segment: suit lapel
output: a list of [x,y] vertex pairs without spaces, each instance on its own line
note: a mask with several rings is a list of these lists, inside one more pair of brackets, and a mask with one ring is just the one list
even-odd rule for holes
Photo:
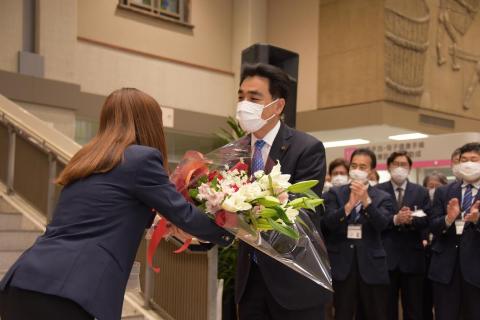
[[397,198],[391,181],[388,181],[387,184],[387,191],[390,195],[393,201],[394,206],[395,210],[395,212],[398,212],[399,210],[397,202]]
[[285,155],[285,154],[289,147],[289,140],[293,133],[291,129],[287,126],[281,122],[280,128],[278,132],[270,149],[269,155],[265,165],[265,173],[269,173],[273,167],[279,160],[281,164]]

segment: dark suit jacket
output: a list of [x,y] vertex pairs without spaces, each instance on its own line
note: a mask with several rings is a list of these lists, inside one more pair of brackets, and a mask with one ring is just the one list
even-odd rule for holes
[[[395,226],[392,218],[389,223],[389,228],[383,234],[384,245],[387,253],[387,259],[389,270],[394,270],[399,267],[400,272],[421,274],[425,272],[425,251],[422,242],[424,237],[424,233],[428,226],[428,217],[430,210],[430,202],[428,192],[425,188],[417,184],[407,182],[406,189],[404,193],[403,205],[414,211],[416,207],[423,210],[428,215],[425,217],[414,217],[411,225]],[[394,209],[394,215],[402,208],[398,207],[394,190],[391,182],[389,181],[378,185],[378,188],[388,193],[391,197]]]
[[0,284],[1,291],[9,284],[15,287],[35,291],[67,298],[76,302],[92,315],[101,320],[120,320],[126,284],[145,228],[150,226],[154,216],[151,209],[154,208],[174,224],[191,234],[203,239],[221,244],[227,244],[232,237],[204,214],[188,203],[184,199],[176,190],[162,166],[161,154],[157,149],[136,145],[132,145],[125,150],[123,162],[107,173],[95,174],[70,184],[63,189],[52,222],[48,226],[46,231],[17,261],[7,273]]
[[[434,235],[436,239],[432,246],[432,255],[429,273],[429,278],[434,281],[446,284],[450,283],[457,260],[457,254],[459,254],[460,267],[464,280],[480,289],[480,224],[466,223],[464,228],[463,235],[456,236],[455,223],[448,227],[445,222],[446,210],[448,202],[453,198],[457,198],[461,204],[462,199],[461,182],[453,182],[451,184],[438,188],[435,193],[432,212],[430,220],[430,230]],[[480,193],[477,193],[476,200],[480,200]]]
[[[316,179],[321,182],[313,189],[320,196],[325,176],[325,151],[322,143],[315,138],[305,133],[290,128],[282,123],[279,131],[274,141],[269,154],[271,161],[267,161],[265,170],[269,171],[276,160],[280,161],[283,173],[291,174],[290,182],[294,183],[298,181]],[[288,309],[295,310],[309,308],[323,304],[331,298],[331,294],[319,285],[260,252],[256,251],[258,266],[268,289],[278,303]],[[252,261],[254,248],[240,241],[238,257],[236,281],[235,286],[236,303],[239,303],[245,290]],[[319,229],[319,217],[316,213],[311,216]],[[250,139],[249,135],[246,139]]]
[[[353,263],[358,263],[358,269],[363,281],[369,284],[388,284],[389,280],[386,257],[386,253],[382,243],[381,234],[388,226],[393,214],[393,205],[390,196],[385,192],[376,188],[368,187],[368,193],[372,202],[367,208],[360,211],[360,218],[358,223],[362,225],[362,239],[347,239],[347,230],[350,217],[346,217],[344,206],[348,202],[350,195],[350,185],[331,188],[327,194],[325,201],[326,212],[322,222],[327,230],[326,243],[330,259],[333,279],[339,281],[345,280],[350,272]],[[357,261],[354,260],[354,250],[356,247],[356,253]]]

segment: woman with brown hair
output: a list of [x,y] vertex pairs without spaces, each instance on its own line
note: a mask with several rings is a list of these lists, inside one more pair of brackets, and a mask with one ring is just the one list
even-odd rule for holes
[[73,157],[57,180],[63,187],[52,222],[48,225],[45,233],[15,263],[0,282],[0,316],[1,320],[36,319],[85,319],[120,320],[125,288],[144,229],[150,226],[154,217],[153,211],[158,211],[176,226],[201,239],[226,246],[232,240],[230,235],[184,199],[170,182],[167,172],[167,153],[163,129],[161,108],[153,98],[136,89],[125,88],[116,91],[108,96],[101,111],[100,126],[97,135]]

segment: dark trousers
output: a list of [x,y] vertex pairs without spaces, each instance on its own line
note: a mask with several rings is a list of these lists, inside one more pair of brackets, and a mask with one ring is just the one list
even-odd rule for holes
[[13,287],[7,287],[5,291],[0,291],[0,318],[3,320],[31,320],[35,319],[42,320],[91,320],[95,319],[76,303],[68,299],[32,291],[25,290]]
[[476,320],[480,319],[480,288],[479,288],[468,283],[463,279],[461,272],[458,257],[457,259],[456,266],[450,284],[443,284],[433,281],[433,289],[435,316],[435,320]]
[[295,310],[290,310],[283,307],[276,302],[266,286],[261,272],[256,264],[252,262],[247,287],[238,306],[238,312],[239,320],[324,320],[324,309],[323,305],[309,309]]
[[[434,319],[433,314],[433,295],[432,282],[427,276],[424,278],[423,299],[423,320],[432,320]],[[429,270],[430,263],[431,257],[431,246],[429,245],[426,249],[426,270]]]
[[423,296],[424,274],[414,274],[404,273],[397,269],[389,272],[390,276],[389,296],[388,307],[388,320],[398,320],[398,315],[399,295],[401,292],[401,298],[403,314],[403,320],[419,320],[423,319]]
[[380,320],[387,320],[387,306],[388,285],[373,285],[365,283],[358,271],[358,266],[355,258],[350,272],[346,279],[342,281],[333,280],[335,317],[336,320],[353,320],[356,313],[357,319]]

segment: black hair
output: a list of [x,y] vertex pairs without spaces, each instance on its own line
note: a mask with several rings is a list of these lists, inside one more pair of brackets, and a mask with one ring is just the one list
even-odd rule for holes
[[412,163],[413,163],[411,158],[406,151],[397,151],[399,152],[394,152],[390,154],[390,155],[387,159],[387,167],[398,157],[403,156],[401,157],[406,157],[409,164],[409,167],[412,167]]
[[376,167],[376,162],[377,164],[375,153],[372,151],[368,149],[364,148],[358,148],[360,149],[356,149],[352,154],[350,159],[350,163],[351,163],[354,157],[354,156],[361,155],[369,156],[371,160],[371,169],[375,169]]
[[273,99],[277,99],[282,98],[287,100],[289,94],[290,80],[288,74],[281,69],[275,66],[269,64],[261,63],[257,63],[255,64],[244,64],[242,71],[240,80],[240,84],[248,77],[257,76],[267,78],[269,81],[269,91]]
[[470,143],[468,143],[464,145],[460,148],[460,156],[468,152],[474,152],[478,154],[480,154],[480,143],[474,142]]
[[348,162],[342,158],[337,158],[330,162],[329,166],[328,167],[328,173],[331,177],[331,175],[333,171],[336,167],[342,166],[347,169],[346,170],[348,173],[349,167]]

